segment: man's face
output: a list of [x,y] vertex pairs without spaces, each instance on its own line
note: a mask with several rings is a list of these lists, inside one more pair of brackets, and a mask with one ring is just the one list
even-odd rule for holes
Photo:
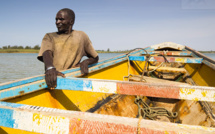
[[72,25],[73,25],[71,18],[68,16],[67,12],[63,11],[59,11],[56,16],[56,25],[59,33],[70,33],[72,29]]

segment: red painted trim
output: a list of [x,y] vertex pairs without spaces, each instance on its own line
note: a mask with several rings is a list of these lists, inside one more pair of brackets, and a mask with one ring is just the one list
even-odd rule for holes
[[172,98],[179,99],[179,87],[171,86],[171,85],[163,87],[163,85],[152,85],[154,86],[146,85],[138,85],[130,83],[117,83],[117,93],[122,94],[137,95],[150,96],[155,97]]
[[[70,120],[69,133],[72,134],[76,133],[85,134],[83,133],[88,134],[122,134],[126,133],[129,134],[131,133],[136,134],[138,130],[137,126],[134,127],[132,126],[121,124],[114,123],[110,123],[105,121],[100,121],[86,120],[74,118]],[[143,134],[165,134],[165,132],[160,130],[155,130],[147,128],[141,127],[140,129],[140,133]],[[165,131],[169,134],[176,134],[176,132],[170,131]]]

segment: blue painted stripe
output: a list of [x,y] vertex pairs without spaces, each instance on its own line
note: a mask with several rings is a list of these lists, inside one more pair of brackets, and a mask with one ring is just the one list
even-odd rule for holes
[[201,58],[197,58],[193,59],[187,58],[186,64],[187,63],[202,63],[203,59]]
[[19,96],[25,93],[28,93],[42,89],[47,88],[47,86],[45,82],[41,82],[43,83],[38,83],[30,85],[31,84],[24,86],[20,86],[11,90],[2,90],[0,93],[0,100],[6,99],[14,97]]
[[92,81],[91,79],[83,78],[77,78],[71,77],[63,78],[59,77],[57,80],[58,87],[57,85],[56,89],[61,90],[69,90],[80,91],[84,91],[85,88],[85,92],[87,88],[88,89],[88,91],[92,90],[93,86],[92,88]]
[[[202,63],[203,59],[201,58],[189,58],[175,57],[166,57],[166,58],[169,62],[173,62],[188,63],[200,63],[198,64]],[[130,55],[129,60],[134,61],[146,61],[147,57],[146,59],[146,56],[131,56]],[[164,60],[164,58],[158,59],[157,61],[156,57],[151,57],[149,61],[156,61],[163,62]],[[173,58],[174,60],[174,61],[170,59]],[[180,60],[180,59],[184,59],[185,60]]]
[[22,106],[24,106],[24,104],[15,103],[11,103],[2,101],[0,101],[0,106],[5,106],[14,108],[18,108]]
[[149,51],[154,51],[156,49],[149,47],[145,48],[144,49],[144,50]]
[[[43,76],[39,76],[32,78],[31,78],[24,80],[19,81],[10,83],[10,84],[1,85],[0,88],[0,90],[9,88],[18,86],[29,83],[41,80],[45,79],[44,78],[44,74]],[[94,64],[88,66],[90,67],[102,64],[108,62],[113,61],[118,59],[123,58],[127,56],[126,54],[122,54],[124,55],[116,56],[116,57],[105,60],[102,61]],[[71,69],[61,72],[65,74],[70,73],[77,71],[81,70],[79,69],[81,68],[74,68],[76,69]],[[129,54],[135,54],[140,53],[145,50],[139,50],[131,53]],[[147,47],[146,49],[148,49]]]
[[79,79],[75,79],[73,80],[65,78],[58,78],[57,81],[57,85],[56,89],[63,89],[74,90],[83,91],[83,82],[84,84],[83,80]]
[[39,77],[31,78],[24,80],[19,81],[8,84],[7,84],[0,86],[0,90],[9,88],[21,85],[33,82],[41,80],[45,78],[44,76],[37,76]]
[[[204,55],[205,57],[202,56],[197,56],[198,53],[193,50],[191,50],[193,52],[191,55],[194,57],[200,57],[204,59],[203,60],[202,62],[214,70],[215,70],[215,64],[213,64],[214,63],[214,61],[208,60],[209,58],[208,57]],[[194,52],[193,52],[194,51]]]
[[144,56],[129,56],[129,60],[132,61],[145,61],[146,59],[146,57]]
[[12,128],[14,127],[15,121],[13,118],[13,111],[15,110],[9,109],[0,108],[0,126],[2,126]]
[[83,86],[83,90],[84,89],[92,90],[93,89],[92,82],[93,81],[86,79],[88,80],[84,80]]
[[180,55],[186,56],[190,56],[191,55],[191,51],[190,53],[188,52],[181,52]]

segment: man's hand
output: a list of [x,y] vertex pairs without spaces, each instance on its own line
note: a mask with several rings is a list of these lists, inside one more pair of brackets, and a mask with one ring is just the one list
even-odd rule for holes
[[52,90],[56,88],[57,86],[57,76],[61,76],[65,78],[65,75],[62,73],[57,71],[55,67],[53,65],[53,55],[52,51],[48,50],[44,52],[43,55],[43,59],[45,66],[46,71],[45,72],[45,80],[48,87],[49,88]]
[[56,88],[57,86],[57,76],[61,76],[65,78],[65,75],[62,73],[58,71],[54,68],[51,69],[46,71],[45,74],[45,80],[48,87],[48,88],[52,90]]
[[82,76],[86,76],[89,72],[88,71],[88,62],[89,61],[85,60],[84,61],[80,63],[81,74]]
[[83,61],[80,63],[81,75],[84,76],[88,75],[89,71],[88,70],[88,65],[98,62],[99,58],[98,55],[96,58],[92,58],[92,57]]

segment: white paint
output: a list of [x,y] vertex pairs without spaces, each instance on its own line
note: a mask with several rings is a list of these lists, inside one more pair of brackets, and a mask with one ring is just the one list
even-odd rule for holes
[[68,134],[69,132],[69,119],[65,117],[59,116],[52,116],[44,115],[37,113],[28,112],[22,111],[14,111],[13,116],[14,122],[13,128],[18,129],[29,131],[37,132],[41,133],[54,134]]
[[33,127],[32,131],[33,131],[41,133],[54,134],[68,134],[69,132],[69,119],[65,117],[59,116],[48,116],[40,114],[34,114],[33,119],[34,117],[33,122]]
[[91,85],[92,81],[87,80],[83,80],[83,91],[92,91],[92,83]]
[[179,92],[180,98],[178,99],[186,99],[190,100],[203,101],[210,101],[215,102],[215,91],[213,90],[207,90],[191,88],[181,88]]
[[171,42],[163,42],[165,43],[155,44],[157,45],[153,45],[150,47],[156,49],[167,48],[172,48],[176,49],[181,50],[185,48],[185,46]]
[[[36,113],[25,111],[23,111],[27,109],[24,109],[20,111],[20,108],[14,108],[13,113],[13,118],[15,121],[14,128],[17,128],[22,130],[33,131],[39,133],[45,133],[54,134],[58,133],[61,134],[65,133],[69,133],[69,119],[76,118],[90,121],[95,122],[95,121],[111,123],[116,124],[122,124],[133,127],[137,127],[137,122],[138,124],[139,119],[135,118],[122,117],[109,115],[104,115],[98,114],[73,111],[59,110],[58,112],[66,112],[69,114],[57,114],[57,112],[52,116],[52,112],[48,112],[44,115],[40,113]],[[145,128],[153,130],[167,131],[172,131],[178,133],[210,133],[214,133],[215,129],[214,128],[210,128],[198,126],[185,125],[166,122],[163,122],[147,120],[142,119],[140,125],[141,128]],[[83,129],[87,129],[91,126],[89,124],[88,128],[81,128]],[[99,131],[94,131],[97,132]]]
[[21,111],[14,111],[13,116],[13,118],[15,121],[13,128],[24,130],[28,131],[32,131],[32,126],[33,122],[32,121],[33,117],[33,113],[29,112]]
[[114,82],[104,82],[96,81],[92,81],[92,91],[95,92],[111,93],[116,93],[117,87],[116,88],[116,83]]

